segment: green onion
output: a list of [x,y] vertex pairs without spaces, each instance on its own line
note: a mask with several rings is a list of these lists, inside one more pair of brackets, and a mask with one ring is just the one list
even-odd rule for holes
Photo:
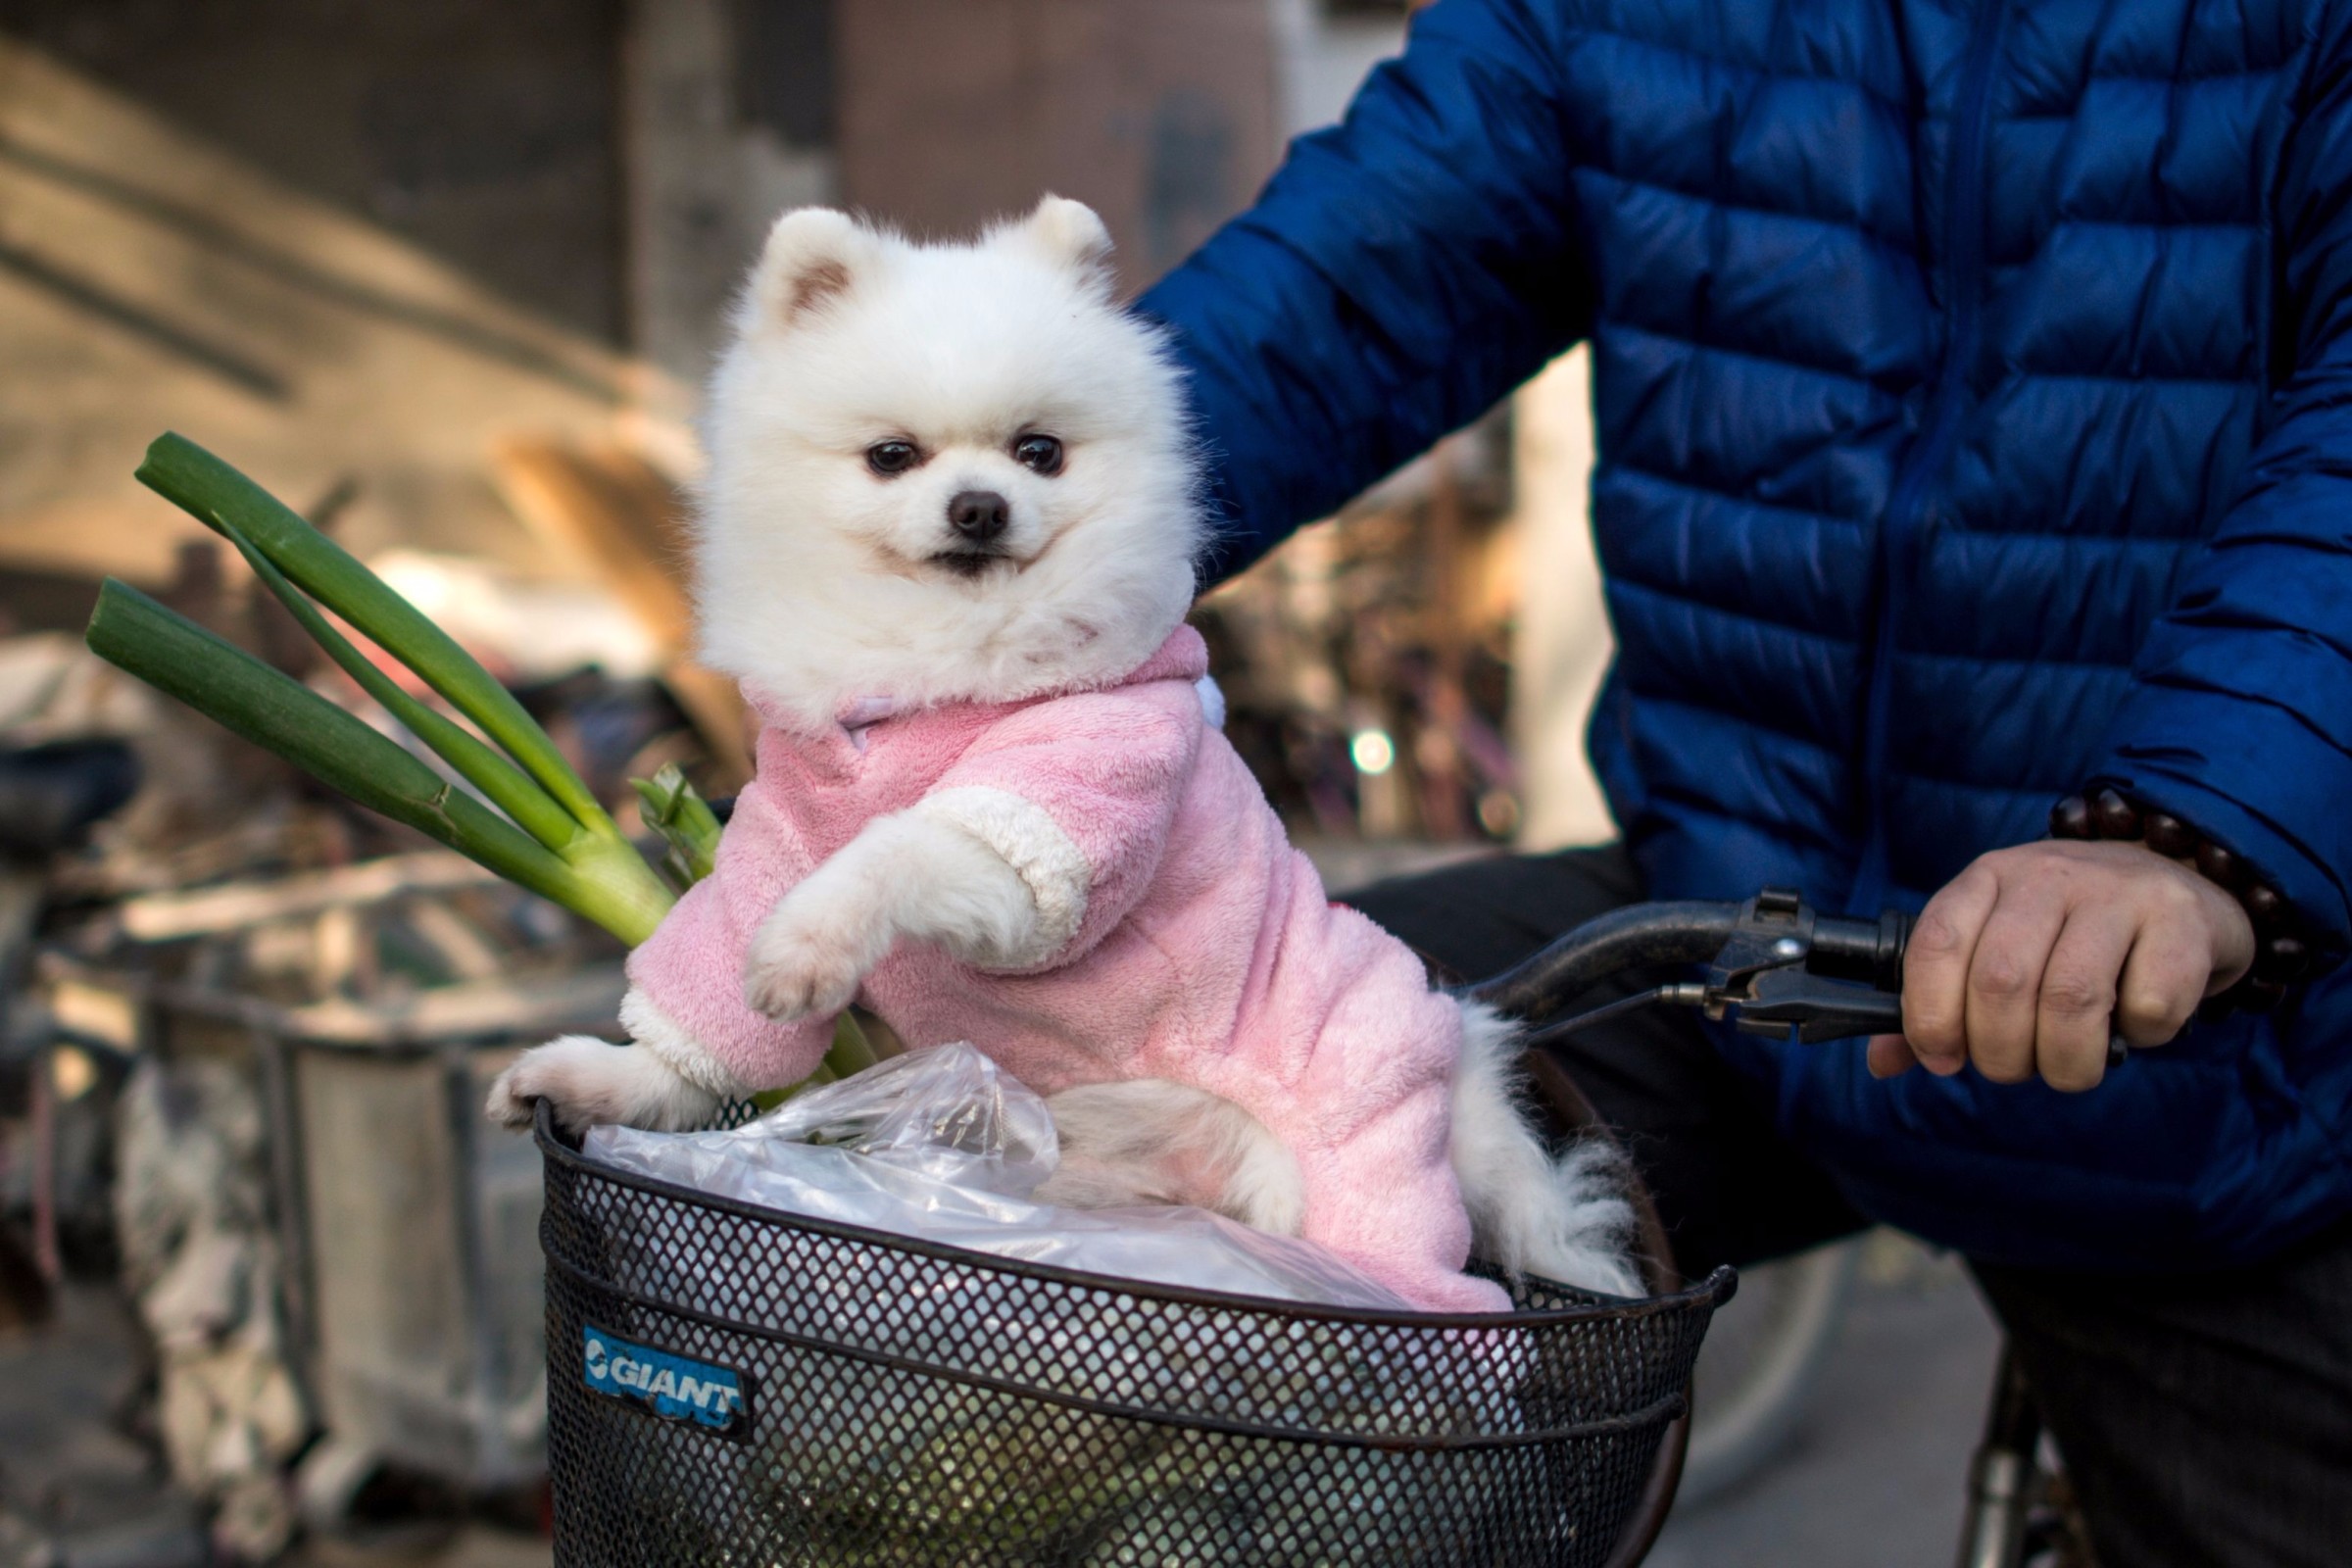
[[664,764],[651,780],[633,778],[630,782],[639,797],[645,825],[660,836],[667,847],[662,868],[681,892],[712,871],[721,826],[716,816],[674,762]]
[[334,542],[231,466],[185,438],[168,432],[152,443],[135,477],[233,542],[240,534],[294,582],[417,674],[516,760],[585,829],[617,840],[618,830],[548,737],[514,698],[449,636]]
[[[519,703],[452,638],[335,543],[232,466],[183,437],[167,433],[152,444],[136,476],[226,538],[330,658],[483,798],[479,801],[364,722],[295,680],[118,580],[105,581],[85,638],[95,653],[385,816],[412,826],[512,882],[549,899],[634,946],[650,937],[675,898],[713,868],[720,823],[673,763],[649,780],[634,780],[648,825],[666,842],[663,883]],[[421,678],[475,727],[469,730],[405,691],[333,625],[320,605]],[[875,1056],[853,1017],[841,1015],[820,1075],[846,1076],[873,1063]]]

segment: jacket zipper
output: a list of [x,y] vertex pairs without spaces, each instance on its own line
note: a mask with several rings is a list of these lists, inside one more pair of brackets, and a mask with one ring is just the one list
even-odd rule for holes
[[2009,0],[1985,0],[1976,11],[1955,104],[1946,194],[1947,341],[1920,434],[1899,468],[1878,534],[1874,564],[1878,609],[1867,699],[1861,786],[1868,803],[1867,834],[1848,906],[1855,909],[1875,908],[1891,889],[1886,770],[1895,627],[1900,621],[1911,547],[1929,512],[1927,486],[1941,468],[1959,432],[1980,327],[1984,229],[1984,174],[1990,86],[2008,18]]

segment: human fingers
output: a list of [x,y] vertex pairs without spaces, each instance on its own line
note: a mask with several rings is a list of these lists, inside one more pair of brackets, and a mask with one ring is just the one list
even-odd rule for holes
[[2115,1027],[2136,1048],[2168,1044],[2184,1027],[2207,991],[2214,969],[2214,945],[2195,886],[2182,882],[2170,884],[2152,896],[2119,981]]
[[1903,1035],[1916,1059],[1937,1074],[1955,1073],[1967,1058],[1967,980],[1979,936],[1998,898],[1998,874],[1982,858],[1934,896],[1915,922],[1906,950],[1902,1005]]
[[2120,978],[2143,924],[2138,910],[2129,902],[2085,898],[2071,905],[2040,975],[2036,1005],[2032,1068],[2050,1086],[2064,1092],[2082,1092],[2097,1086],[2106,1071]]
[[1885,1079],[1896,1077],[1919,1063],[1919,1057],[1902,1035],[1878,1035],[1868,1039],[1865,1060],[1867,1068],[1874,1078]]
[[2066,920],[2070,902],[2064,885],[2050,876],[2001,877],[1997,901],[1984,922],[1971,956],[1965,1002],[1967,1057],[1983,1075],[1996,1083],[2021,1083],[2034,1073],[2039,996],[2045,971]]

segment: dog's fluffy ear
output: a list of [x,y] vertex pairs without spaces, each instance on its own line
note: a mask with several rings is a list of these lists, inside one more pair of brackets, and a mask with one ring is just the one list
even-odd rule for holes
[[1112,241],[1101,218],[1083,202],[1048,194],[1014,232],[1054,262],[1073,271],[1087,288],[1107,294],[1114,283],[1110,261]]
[[784,330],[809,312],[853,290],[858,274],[873,263],[880,238],[848,214],[831,208],[811,207],[787,211],[773,225],[745,296],[741,321],[746,332]]

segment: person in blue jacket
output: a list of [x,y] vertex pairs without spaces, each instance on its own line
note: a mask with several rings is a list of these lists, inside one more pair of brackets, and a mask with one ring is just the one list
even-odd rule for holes
[[[1593,1038],[1567,1058],[1661,1199],[1685,1272],[1772,1256],[1880,1219],[1966,1252],[2017,1345],[2112,1565],[2352,1561],[2352,978],[2329,962],[2352,939],[2352,6],[2316,0],[2142,0],[2127,6],[1983,0],[1440,0],[1334,129],[1300,139],[1257,201],[1143,299],[1184,361],[1223,526],[1210,574],[1227,574],[1481,412],[1574,342],[1592,343],[1598,447],[1591,508],[1618,652],[1589,740],[1623,837],[1610,850],[1490,862],[1367,893],[1362,906],[1460,972],[1494,970],[1584,916],[1637,898],[1735,898],[1788,884],[1830,910],[1923,909],[1908,964],[1904,1038],[1802,1048],[1660,1021]],[[2093,823],[2047,837],[2052,800],[2085,794]],[[2142,1050],[2104,1073],[2110,1021]]]

